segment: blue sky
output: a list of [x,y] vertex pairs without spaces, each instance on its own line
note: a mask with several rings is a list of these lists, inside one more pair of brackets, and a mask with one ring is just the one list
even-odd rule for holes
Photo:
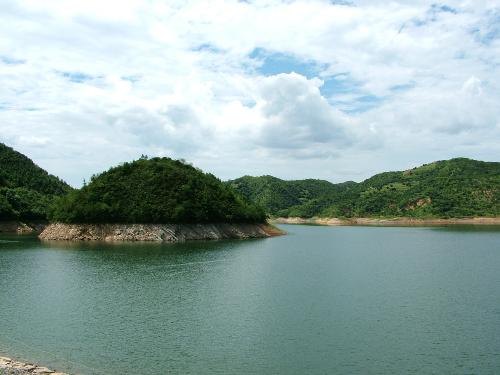
[[182,158],[225,179],[241,176],[271,174],[285,179],[320,178],[332,181],[361,180],[381,171],[406,169],[430,161],[460,156],[500,161],[500,3],[493,1],[380,1],[376,0],[330,1],[325,0],[293,1],[145,1],[90,0],[83,2],[16,0],[4,0],[0,17],[0,140],[30,156],[38,164],[76,186],[95,173],[144,154]]

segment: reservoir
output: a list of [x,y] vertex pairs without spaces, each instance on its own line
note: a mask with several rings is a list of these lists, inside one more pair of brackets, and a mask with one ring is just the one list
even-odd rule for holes
[[500,227],[475,226],[431,227],[336,227],[279,225],[289,235],[265,239],[232,241],[190,242],[178,244],[124,243],[41,242],[34,236],[0,235],[0,354],[42,364],[66,372],[91,375],[148,374],[414,374],[500,374]]

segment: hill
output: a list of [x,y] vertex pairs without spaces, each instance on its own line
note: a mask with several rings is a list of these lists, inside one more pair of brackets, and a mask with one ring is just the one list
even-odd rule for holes
[[29,158],[0,142],[0,221],[11,220],[20,220],[24,221],[37,220],[46,220],[49,207],[56,197],[66,194],[71,190],[71,187],[58,178],[50,174],[38,166]]
[[88,185],[79,190],[75,190],[58,200],[50,214],[50,219],[57,222],[68,223],[218,223],[266,222],[266,215],[262,209],[239,196],[233,189],[223,183],[211,174],[207,174],[183,162],[167,158],[141,159],[112,168],[101,174],[92,177]]
[[259,177],[246,176],[226,182],[233,188],[242,195],[251,201],[261,206],[270,214],[276,216],[299,216],[310,217],[327,208],[334,203],[331,199],[335,197],[356,185],[354,182],[348,182],[341,184],[333,184],[327,181],[316,179],[285,181],[272,176],[265,176]]
[[[262,204],[269,214],[276,216],[293,217],[387,217],[391,216],[425,218],[437,217],[448,218],[453,217],[500,216],[500,163],[479,161],[463,158],[449,160],[438,161],[405,171],[380,173],[360,183],[351,182],[340,184],[331,184],[325,181],[314,180],[292,181],[283,181],[269,176],[259,177],[245,177],[227,182],[241,193],[254,201]],[[309,195],[305,196],[299,187],[313,184],[316,189],[308,189]],[[273,200],[284,202],[278,207],[269,203]],[[276,196],[268,201],[267,196]]]

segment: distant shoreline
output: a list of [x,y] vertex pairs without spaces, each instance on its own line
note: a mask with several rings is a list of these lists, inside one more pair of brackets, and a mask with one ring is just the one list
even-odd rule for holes
[[451,218],[447,219],[439,218],[431,218],[423,219],[403,217],[391,218],[348,218],[344,219],[338,218],[323,218],[315,217],[311,218],[289,217],[290,218],[276,217],[269,221],[274,224],[309,224],[316,225],[339,226],[429,226],[452,225],[500,225],[500,217],[484,217],[462,218]]

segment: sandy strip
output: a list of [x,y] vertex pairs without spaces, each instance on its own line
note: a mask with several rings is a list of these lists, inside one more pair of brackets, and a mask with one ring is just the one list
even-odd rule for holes
[[500,225],[500,217],[485,217],[463,218],[441,219],[437,218],[421,219],[400,217],[394,218],[351,218],[347,219],[331,218],[320,218],[316,217],[310,218],[291,217],[287,218],[280,218],[274,218],[270,221],[275,224],[310,224],[321,225],[344,226],[356,225],[375,226],[424,226],[447,225]]

